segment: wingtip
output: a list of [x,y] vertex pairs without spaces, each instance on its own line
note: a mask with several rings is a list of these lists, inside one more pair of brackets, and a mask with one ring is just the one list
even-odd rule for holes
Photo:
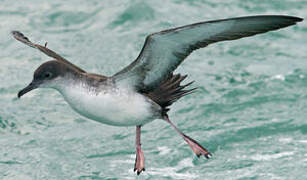
[[273,15],[272,17],[274,16],[278,18],[279,18],[280,21],[279,22],[281,26],[280,28],[283,28],[288,26],[295,25],[300,22],[304,20],[303,18],[295,16],[283,15]]
[[304,18],[297,17],[297,22],[301,22],[304,21]]
[[292,19],[292,20],[296,22],[300,22],[304,20],[303,18],[295,16],[287,16],[287,17]]
[[300,17],[294,16],[285,16],[295,22],[302,22],[304,19]]
[[12,30],[11,33],[13,36],[17,35],[18,34],[22,34],[20,32],[16,30]]
[[24,34],[19,31],[15,30],[11,31],[11,33],[16,40],[17,38],[17,40],[21,38],[21,39],[25,39],[28,40],[24,35]]
[[[280,19],[288,20],[295,23],[298,22],[300,22],[304,20],[303,18],[295,16],[287,15],[262,15],[265,17],[282,18]],[[256,15],[255,17],[257,17]]]

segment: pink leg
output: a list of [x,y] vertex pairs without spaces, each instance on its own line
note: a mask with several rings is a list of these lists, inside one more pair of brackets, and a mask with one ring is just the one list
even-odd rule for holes
[[203,155],[208,159],[212,156],[210,152],[199,144],[198,142],[181,132],[169,119],[166,115],[165,119],[167,123],[168,122],[178,133],[187,143],[191,148],[197,156],[197,157],[201,157],[199,156]]
[[143,171],[145,171],[145,160],[143,151],[141,149],[140,137],[141,131],[141,126],[136,126],[136,157],[135,162],[134,171],[137,171],[137,175],[138,175]]

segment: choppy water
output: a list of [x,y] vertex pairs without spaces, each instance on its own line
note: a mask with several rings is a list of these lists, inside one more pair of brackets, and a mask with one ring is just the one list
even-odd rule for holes
[[33,40],[42,44],[47,41],[49,47],[88,71],[110,75],[129,63],[138,55],[147,34],[168,28],[206,20],[256,14],[288,14],[307,18],[307,1],[292,0],[256,1],[235,0],[227,1],[220,0],[126,1],[103,0],[77,1],[0,0],[0,107],[0,179],[135,179],[307,179],[307,173],[307,42],[307,22],[283,30],[237,41],[216,44],[193,53],[176,72],[190,75],[188,80],[196,80],[195,86],[201,87],[197,92],[186,97],[172,106],[170,117],[184,132],[196,139],[213,153],[213,159],[196,158],[190,149],[169,125],[159,120],[145,126],[142,130],[142,144],[146,160],[146,172],[137,177],[133,172],[135,128],[121,128],[108,126],[89,121],[72,111],[60,95],[52,90],[37,90],[18,100],[15,94],[29,82],[36,67],[50,58],[35,50],[16,42],[8,33],[12,30],[21,30]]

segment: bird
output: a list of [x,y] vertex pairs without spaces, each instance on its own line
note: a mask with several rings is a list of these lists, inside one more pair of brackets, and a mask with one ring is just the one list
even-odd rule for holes
[[18,92],[18,98],[31,91],[38,88],[51,88],[57,90],[64,98],[71,108],[81,115],[89,119],[105,124],[115,126],[136,126],[136,138],[135,142],[136,154],[134,169],[138,175],[145,170],[145,157],[141,147],[141,127],[157,119],[168,122],[190,147],[197,157],[203,156],[209,159],[212,155],[209,151],[192,138],[182,132],[169,118],[168,113],[172,104],[181,98],[194,92],[198,88],[189,88],[194,81],[184,84],[181,82],[187,78],[187,75],[175,74],[175,70],[193,51],[217,42],[234,40],[284,28],[293,25],[304,20],[299,17],[283,15],[257,15],[255,16],[247,16],[201,22],[165,30],[150,34],[146,37],[145,42],[141,51],[137,58],[130,64],[111,76],[106,76],[87,72],[69,61],[55,52],[47,48],[47,44],[41,45],[32,42],[23,34],[19,31],[11,31],[12,34],[15,39],[31,47],[37,49],[53,59],[41,64],[35,71],[31,83]]

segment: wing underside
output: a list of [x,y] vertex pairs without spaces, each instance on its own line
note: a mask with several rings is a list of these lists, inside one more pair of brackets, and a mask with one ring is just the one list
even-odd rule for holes
[[171,75],[171,74],[186,57],[193,51],[199,48],[205,47],[213,43],[221,41],[233,40],[283,28],[295,24],[303,19],[297,17],[287,16],[252,16],[227,19],[203,22],[171,29],[152,34],[147,37],[141,52],[135,61],[113,76],[116,83],[124,83],[127,85],[142,91],[149,91],[157,87],[160,83]]

